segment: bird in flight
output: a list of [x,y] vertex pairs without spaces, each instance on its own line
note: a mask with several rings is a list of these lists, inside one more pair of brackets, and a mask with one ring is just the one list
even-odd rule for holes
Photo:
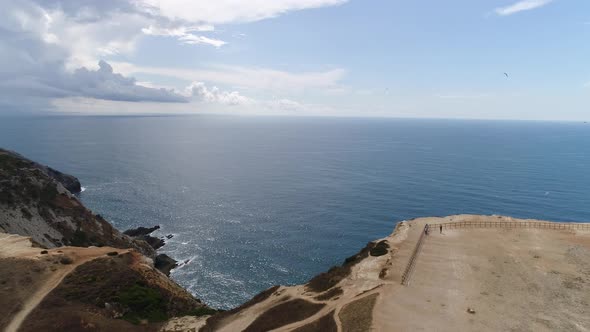
[[508,73],[504,72],[504,75],[508,78],[509,77]]

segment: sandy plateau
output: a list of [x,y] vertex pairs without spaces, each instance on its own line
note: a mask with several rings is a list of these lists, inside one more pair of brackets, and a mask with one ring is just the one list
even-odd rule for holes
[[[343,278],[338,272],[328,273],[314,290],[311,284],[271,289],[243,307],[221,316],[213,317],[205,326],[201,320],[194,326],[205,331],[257,331],[265,330],[290,331],[458,331],[590,331],[590,230],[552,229],[538,229],[531,225],[540,221],[493,216],[459,215],[442,218],[422,218],[400,223],[389,237],[374,242],[386,241],[389,246],[386,254],[374,256],[372,251],[355,262]],[[408,285],[401,285],[402,275],[426,224],[434,225],[424,241]],[[528,223],[529,227],[511,228],[507,227],[485,228],[471,227],[439,230],[438,223],[470,223],[493,222],[523,225]]]
[[[373,242],[343,264],[313,278],[308,284],[295,286],[274,286],[238,308],[211,316],[174,318],[156,327],[152,324],[148,330],[175,331],[346,331],[590,331],[590,227],[575,229],[540,229],[530,225],[543,222],[496,216],[461,215],[442,218],[424,218],[400,222],[390,236]],[[39,309],[55,289],[67,287],[63,280],[90,262],[105,261],[108,252],[117,251],[118,257],[143,257],[126,249],[61,247],[47,250],[35,247],[25,237],[0,233],[0,318],[0,326],[7,331],[34,330],[33,316],[44,317]],[[429,235],[425,237],[408,284],[401,285],[402,276],[426,224],[433,225]],[[447,223],[478,224],[483,222],[524,225],[529,227],[481,227],[445,228],[441,233],[437,225]],[[100,323],[112,325],[116,330],[124,322]],[[141,326],[124,325],[126,329],[141,330]],[[62,257],[67,257],[69,261],[64,263]],[[84,316],[89,322],[93,317]]]

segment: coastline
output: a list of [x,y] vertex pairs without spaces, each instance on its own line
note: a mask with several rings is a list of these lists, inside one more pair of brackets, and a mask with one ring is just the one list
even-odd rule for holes
[[[384,331],[434,329],[442,331],[471,330],[503,330],[510,326],[533,326],[538,330],[566,329],[576,322],[581,326],[590,326],[590,320],[583,314],[588,308],[590,277],[584,269],[590,268],[590,223],[577,223],[585,226],[579,229],[556,227],[552,229],[534,227],[541,224],[561,225],[555,222],[499,216],[455,215],[446,217],[429,217],[400,222],[390,236],[371,242],[375,245],[385,240],[389,247],[386,254],[380,256],[362,255],[345,276],[321,289],[310,288],[317,276],[305,285],[283,286],[260,293],[265,299],[245,308],[240,308],[228,314],[210,318],[201,331],[220,331],[253,330],[260,326],[271,326],[282,331],[312,331],[319,326],[327,330],[360,331],[369,330]],[[436,227],[428,237],[417,260],[411,283],[406,286],[401,284],[402,276],[426,224],[434,225],[470,223],[481,225],[487,223],[508,223],[509,227],[444,228],[442,234]],[[294,322],[281,315],[294,302],[308,314]],[[556,293],[561,294],[561,309],[556,312],[549,307],[540,305]],[[500,309],[503,302],[511,303],[512,314]],[[531,292],[530,287],[549,290],[547,293]],[[526,307],[531,303],[538,303],[533,311]],[[311,305],[322,305],[310,312]],[[511,319],[498,319],[507,314]],[[528,286],[519,291],[521,283]],[[532,287],[528,279],[536,281]]]
[[[590,223],[563,223],[499,216],[465,215],[419,218],[399,222],[389,236],[370,242],[356,254],[345,259],[343,263],[315,276],[305,284],[290,286],[273,286],[240,306],[225,312],[219,312],[202,303],[156,268],[156,252],[165,240],[149,235],[160,227],[141,228],[120,233],[101,217],[88,210],[63,185],[20,155],[0,154],[0,181],[10,184],[3,187],[0,202],[0,225],[7,234],[0,234],[0,262],[4,267],[3,282],[10,285],[3,294],[4,301],[2,327],[38,330],[54,324],[134,330],[167,331],[321,331],[464,330],[504,330],[512,326],[542,330],[573,330],[590,326],[590,318],[585,314],[590,308]],[[408,267],[412,265],[411,282],[402,283]],[[147,308],[132,301],[154,299]],[[52,231],[53,237],[42,236],[39,230]],[[558,309],[544,305],[551,301],[559,303]],[[425,225],[432,225],[429,234],[424,236]],[[15,229],[22,235],[8,235]]]

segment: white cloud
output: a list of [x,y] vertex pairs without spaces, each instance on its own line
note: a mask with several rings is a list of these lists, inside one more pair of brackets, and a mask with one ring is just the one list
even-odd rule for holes
[[186,44],[206,44],[211,45],[216,47],[220,47],[226,44],[224,41],[210,38],[193,34],[189,34],[179,37],[180,41]]
[[243,96],[237,91],[230,92],[222,91],[216,87],[209,88],[202,82],[194,82],[186,88],[186,94],[194,98],[198,101],[202,101],[208,103],[215,103],[232,106],[241,106],[254,104],[254,100],[250,98]]
[[243,88],[279,92],[287,92],[294,93],[306,90],[310,90],[338,88],[340,82],[346,74],[345,69],[334,69],[325,71],[313,72],[301,72],[297,73],[265,68],[258,68],[227,66],[215,66],[208,69],[196,69],[138,66],[123,62],[112,62],[113,67],[119,72],[129,75],[142,73],[147,74],[158,75],[177,78],[187,81],[192,81],[196,80],[205,82],[209,82]]
[[[219,48],[225,44],[214,25],[255,21],[274,17],[292,11],[343,4],[348,0],[254,0],[250,1],[234,0],[164,0],[75,0],[0,0],[2,7],[0,15],[0,106],[29,105],[37,109],[51,108],[56,99],[80,100],[84,98],[131,102],[143,101],[184,103],[196,99],[212,104],[239,105],[258,103],[236,91],[228,92],[198,84],[193,86],[190,98],[185,93],[160,87],[155,83],[139,82],[131,77],[131,73],[145,73],[169,76],[192,82],[231,86],[232,90],[243,89],[298,92],[308,89],[337,88],[346,71],[341,69],[296,73],[271,69],[222,66],[193,70],[152,67],[138,67],[126,63],[100,62],[97,60],[115,56],[132,57],[139,40],[153,36],[176,37],[181,43],[211,45]],[[299,106],[284,100],[277,104],[284,108],[295,108]]]
[[[171,90],[150,88],[136,84],[134,79],[113,72],[112,68],[105,62],[100,63],[96,71],[82,67],[68,70],[68,65],[75,55],[87,56],[91,58],[98,54],[91,50],[100,46],[115,49],[120,39],[104,37],[111,41],[103,43],[96,40],[90,42],[83,37],[87,33],[92,37],[93,31],[98,32],[98,27],[94,25],[96,21],[84,16],[84,20],[91,23],[92,29],[80,29],[79,17],[73,22],[67,23],[66,15],[52,8],[44,9],[33,2],[24,0],[16,1],[4,0],[3,10],[0,14],[0,51],[2,58],[0,65],[0,102],[3,112],[12,109],[46,110],[51,108],[50,99],[82,96],[103,99],[132,101],[173,102],[187,102],[185,97]],[[109,27],[103,27],[107,37],[112,32]]]
[[86,97],[108,100],[138,102],[146,101],[153,102],[176,102],[183,103],[189,101],[186,97],[170,89],[158,88],[152,88],[137,84],[136,80],[113,72],[112,68],[108,63],[101,61],[97,70],[90,70],[84,67],[76,70],[72,73],[65,71],[60,68],[54,68],[48,67],[44,72],[32,73],[24,77],[6,78],[0,80],[0,88],[6,97],[12,96],[17,104],[24,96],[28,97],[47,98]]
[[205,25],[193,27],[187,27],[181,26],[173,28],[163,28],[151,25],[147,28],[143,28],[142,32],[147,35],[162,36],[170,36],[178,38],[183,44],[208,44],[216,47],[220,47],[226,44],[224,41],[207,37],[193,33],[194,31],[201,32],[207,31],[208,32],[214,31],[214,26],[210,25]]
[[126,101],[137,102],[141,101],[164,102],[189,102],[186,98],[170,89],[145,87],[137,84],[135,79],[126,77],[120,74],[114,73],[112,67],[104,61],[99,61],[99,69],[95,71],[84,68],[77,69],[73,74],[63,78],[61,82],[56,82],[57,85],[63,85],[65,90],[69,92],[69,96],[79,96],[118,101]]
[[480,93],[476,94],[435,94],[434,96],[441,99],[461,100],[478,99],[489,97],[490,97],[490,94],[484,93]]
[[[156,17],[177,26],[170,29],[155,29],[151,27],[144,31],[144,33],[163,36],[175,36],[182,42],[186,44],[206,44],[218,47],[224,46],[227,42],[199,34],[193,32],[214,31],[214,24],[226,24],[250,22],[271,18],[293,11],[339,5],[349,0],[256,0],[218,0],[214,1],[206,0],[135,0],[133,2],[139,11]],[[191,29],[183,26],[186,22],[200,24],[201,28],[205,27],[209,29]],[[157,30],[164,33],[153,33]]]
[[167,18],[174,21],[180,20],[190,22],[217,24],[237,23],[257,21],[278,16],[288,12],[306,9],[339,5],[348,1],[346,0],[251,0],[246,1],[242,0],[217,0],[213,1],[207,0],[137,0],[136,4],[144,10]]
[[542,7],[551,3],[554,0],[524,0],[505,7],[496,8],[494,12],[498,15],[503,16],[511,15],[520,12],[534,9]]
[[280,109],[288,110],[293,111],[302,109],[305,106],[300,103],[292,100],[286,99],[281,99],[276,102],[277,107]]
[[[137,41],[143,34],[174,37],[186,44],[202,44],[222,47],[226,42],[205,34],[214,32],[214,24],[228,24],[257,21],[278,16],[287,12],[342,4],[348,0],[253,0],[249,1],[235,0],[105,0],[98,1],[84,0],[69,1],[65,0],[24,0],[20,2],[12,0],[4,0],[11,4],[19,3],[19,6],[35,6],[43,13],[42,21],[46,21],[45,36],[46,40],[53,40],[72,49],[72,68],[93,62],[100,56],[133,52]],[[37,20],[26,20],[26,24],[34,24]]]

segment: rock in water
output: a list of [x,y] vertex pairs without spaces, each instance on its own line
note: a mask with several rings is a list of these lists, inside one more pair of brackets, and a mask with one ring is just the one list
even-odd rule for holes
[[81,184],[79,180],[75,177],[58,171],[47,166],[36,164],[43,170],[52,178],[63,185],[66,189],[72,193],[81,193]]
[[178,266],[177,261],[165,254],[160,254],[156,256],[154,263],[155,268],[159,270],[163,273],[169,276],[171,270]]
[[144,227],[140,227],[124,231],[123,234],[131,237],[137,240],[142,240],[146,242],[155,250],[160,248],[165,245],[164,240],[150,235],[153,232],[161,228],[157,225],[149,228]]
[[148,228],[144,227],[140,227],[124,231],[123,234],[133,237],[136,237],[148,235],[157,230],[160,229],[160,225],[156,225],[156,226]]

